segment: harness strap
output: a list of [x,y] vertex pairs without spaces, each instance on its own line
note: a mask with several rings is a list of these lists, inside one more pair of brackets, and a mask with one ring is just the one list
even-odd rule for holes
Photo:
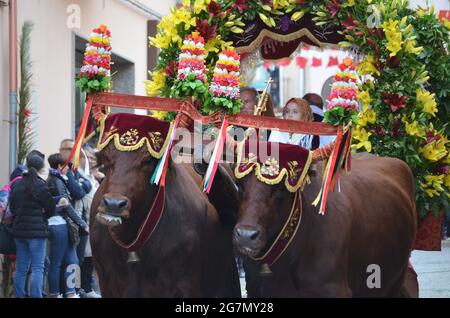
[[145,220],[139,229],[136,238],[129,244],[125,244],[109,229],[110,234],[113,240],[121,247],[125,249],[129,252],[135,251],[142,247],[144,243],[148,240],[153,233],[159,223],[163,213],[165,204],[165,192],[164,187],[159,186],[158,190],[154,200],[150,208]]
[[291,211],[287,220],[279,234],[273,243],[270,247],[265,254],[259,257],[250,257],[254,260],[270,266],[274,264],[278,260],[288,247],[295,236],[298,230],[299,226],[301,222],[302,214],[302,203],[300,191],[296,191]]

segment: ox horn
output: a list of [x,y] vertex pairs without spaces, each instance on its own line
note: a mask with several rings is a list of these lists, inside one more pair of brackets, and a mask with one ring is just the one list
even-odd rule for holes
[[134,252],[129,252],[128,255],[127,263],[135,263],[140,262],[140,258],[138,257],[137,253],[133,251]]

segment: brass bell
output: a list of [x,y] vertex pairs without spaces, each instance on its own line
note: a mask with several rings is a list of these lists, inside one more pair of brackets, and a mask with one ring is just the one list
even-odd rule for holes
[[271,276],[273,274],[268,264],[266,263],[265,263],[261,265],[260,271],[260,275],[263,276]]
[[129,252],[128,255],[127,263],[135,263],[140,262],[140,258],[138,257],[137,253],[133,251],[134,252]]

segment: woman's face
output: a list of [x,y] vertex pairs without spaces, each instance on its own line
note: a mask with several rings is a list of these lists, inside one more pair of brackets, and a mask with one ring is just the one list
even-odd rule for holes
[[301,118],[299,108],[297,104],[292,102],[286,106],[286,109],[284,114],[284,118],[289,120],[293,120],[297,121],[301,120]]

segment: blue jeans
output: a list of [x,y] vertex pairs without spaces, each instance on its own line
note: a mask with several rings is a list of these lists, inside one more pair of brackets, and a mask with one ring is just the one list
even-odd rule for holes
[[15,239],[16,245],[16,269],[14,277],[14,290],[16,298],[26,298],[26,293],[25,288],[27,275],[31,265],[30,297],[35,298],[42,298],[43,282],[44,264],[46,249],[46,240],[42,238],[43,239]]
[[61,267],[64,263],[65,294],[71,294],[75,293],[75,283],[80,275],[75,245],[71,245],[69,241],[69,233],[67,224],[62,224],[60,225],[53,225],[49,226],[50,236],[50,253],[49,257],[50,261],[48,277],[49,283],[49,293],[54,296],[60,294],[60,275]]

